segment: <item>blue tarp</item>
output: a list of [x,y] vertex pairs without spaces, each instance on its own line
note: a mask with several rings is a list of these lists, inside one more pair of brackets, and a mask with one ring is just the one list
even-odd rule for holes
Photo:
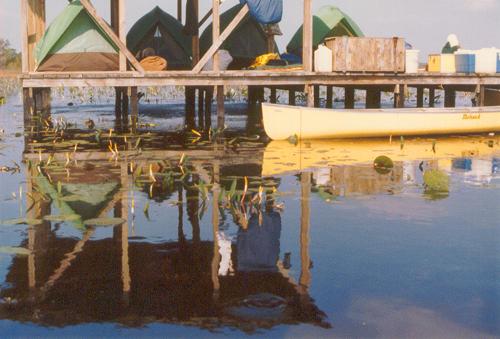
[[273,24],[278,23],[282,20],[283,6],[283,0],[240,0],[240,4],[248,4],[250,11],[251,16],[258,22],[262,24]]

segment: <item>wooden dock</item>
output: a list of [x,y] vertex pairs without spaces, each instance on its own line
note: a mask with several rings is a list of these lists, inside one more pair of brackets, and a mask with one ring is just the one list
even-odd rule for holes
[[[313,71],[312,0],[304,0],[302,70],[219,71],[218,50],[231,33],[248,14],[249,10],[246,4],[221,33],[219,0],[212,0],[212,9],[198,22],[204,22],[212,16],[213,33],[213,44],[202,57],[199,52],[199,36],[192,36],[192,70],[183,71],[146,72],[125,45],[125,0],[110,0],[111,17],[110,25],[100,16],[89,0],[81,0],[81,4],[95,22],[119,49],[119,72],[37,72],[34,57],[35,46],[45,32],[45,0],[21,0],[22,49],[23,73],[20,77],[23,89],[25,121],[30,121],[35,114],[50,112],[50,89],[65,87],[116,87],[116,102],[115,109],[117,119],[127,119],[130,110],[132,131],[136,127],[138,119],[138,87],[161,86],[186,86],[186,126],[193,127],[195,120],[195,99],[198,90],[198,122],[206,121],[205,128],[210,128],[211,104],[216,91],[217,115],[217,128],[224,127],[224,86],[249,86],[249,106],[255,107],[264,100],[264,87],[271,88],[270,102],[276,102],[276,90],[289,90],[289,104],[295,105],[296,92],[304,92],[308,107],[318,106],[320,102],[320,86],[326,86],[326,108],[333,106],[332,87],[344,88],[345,109],[354,108],[355,90],[366,90],[366,108],[380,108],[382,92],[394,92],[394,108],[404,107],[407,88],[417,88],[417,107],[424,107],[424,90],[428,90],[428,106],[433,107],[435,100],[435,90],[445,90],[445,107],[455,107],[456,91],[475,93],[477,106],[484,106],[487,89],[500,89],[500,74],[445,74],[424,72],[415,74],[395,73],[351,73],[345,72],[319,73]],[[213,71],[206,72],[201,69],[213,59]],[[182,1],[178,1],[178,19],[182,17]]]

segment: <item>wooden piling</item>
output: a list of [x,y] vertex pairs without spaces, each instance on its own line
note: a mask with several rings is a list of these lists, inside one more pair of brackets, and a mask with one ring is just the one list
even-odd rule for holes
[[204,129],[208,131],[211,127],[212,121],[211,112],[212,114],[212,103],[214,95],[214,87],[208,87],[206,91],[205,102],[205,122]]
[[296,94],[295,90],[289,90],[289,96],[288,101],[290,106],[295,106],[296,104]]
[[327,90],[326,95],[326,108],[333,108],[333,87],[331,86],[327,86],[326,89]]
[[193,129],[195,126],[195,88],[191,86],[186,86],[185,89],[185,124],[188,129]]
[[344,97],[345,103],[345,109],[354,109],[355,105],[355,88],[350,86],[346,86],[345,89],[345,99]]
[[316,85],[312,88],[314,88],[314,107],[320,107],[320,86],[318,85]]
[[478,85],[476,88],[476,105],[480,107],[486,106],[485,105],[485,99],[486,89],[484,85]]
[[23,103],[24,119],[24,123],[25,127],[28,127],[30,123],[31,125],[33,115],[34,113],[34,104],[33,89],[31,88],[23,88]]
[[270,89],[270,101],[272,104],[276,104],[277,100],[277,93],[276,88],[272,87]]
[[405,86],[399,84],[395,86],[394,93],[394,108],[404,108],[405,106]]
[[198,87],[198,128],[203,129],[204,127],[204,117],[205,101],[205,97],[206,93],[205,89],[200,87],[199,89]]
[[424,107],[424,88],[422,87],[417,87],[417,107],[420,108]]
[[431,108],[435,107],[435,98],[436,100],[435,93],[435,89],[436,88],[433,87],[429,88],[429,107]]
[[450,88],[445,88],[445,101],[444,106],[447,107],[455,107],[456,99],[456,92],[454,89]]
[[366,108],[373,109],[377,109],[381,107],[381,91],[377,88],[371,88],[366,90]]
[[225,116],[224,95],[224,86],[217,86],[217,127],[221,132],[224,128],[225,124]]
[[314,107],[315,95],[315,89],[313,85],[305,85],[306,103],[307,107]]
[[137,129],[138,121],[138,88],[136,87],[130,87],[129,90],[130,99],[131,113],[131,129],[132,133],[136,133]]

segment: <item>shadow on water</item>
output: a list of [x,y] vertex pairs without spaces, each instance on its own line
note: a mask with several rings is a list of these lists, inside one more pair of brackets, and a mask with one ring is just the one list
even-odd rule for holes
[[[416,138],[404,141],[372,140],[305,141],[297,143],[273,142],[237,130],[201,132],[195,129],[168,132],[147,124],[140,127],[138,133],[129,133],[124,125],[101,129],[93,120],[82,119],[77,125],[55,115],[50,118],[41,118],[24,132],[24,145],[13,151],[23,155],[17,166],[2,166],[2,181],[25,187],[23,214],[2,213],[2,224],[22,228],[8,247],[1,243],[0,252],[9,253],[11,259],[0,282],[0,319],[46,327],[62,327],[98,323],[120,324],[128,328],[141,328],[150,324],[186,325],[207,330],[238,329],[246,333],[259,333],[264,330],[281,332],[284,325],[311,326],[328,334],[356,333],[360,335],[390,334],[374,323],[363,330],[350,313],[359,300],[353,296],[358,288],[368,294],[372,287],[363,285],[359,278],[373,270],[355,262],[361,256],[368,260],[367,246],[362,246],[355,240],[339,242],[330,238],[330,233],[343,237],[348,231],[339,229],[337,218],[346,223],[357,210],[363,210],[382,234],[389,231],[381,226],[395,218],[398,224],[416,220],[433,223],[436,217],[411,211],[412,207],[452,200],[456,189],[464,185],[497,187],[499,159],[499,138],[494,136],[456,137],[434,139]],[[474,329],[494,333],[496,326],[484,319],[469,326]],[[330,263],[336,260],[335,256],[346,258],[346,266],[336,263],[343,271],[333,273]],[[360,214],[361,224],[350,225],[357,239],[364,239],[355,229],[369,224]],[[442,312],[453,319],[463,320],[453,307]],[[352,256],[353,264],[338,250],[350,243],[354,249],[343,249]],[[8,132],[2,136],[2,144],[20,139]],[[413,303],[435,306],[425,298],[416,298]],[[398,292],[384,290],[388,299]],[[10,172],[18,176],[9,180]]]

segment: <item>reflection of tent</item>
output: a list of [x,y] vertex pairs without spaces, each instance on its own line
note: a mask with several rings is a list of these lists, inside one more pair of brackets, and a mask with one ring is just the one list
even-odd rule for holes
[[[51,198],[62,215],[77,215],[81,218],[72,222],[76,228],[82,227],[82,221],[99,217],[100,215],[113,200],[120,187],[119,179],[105,174],[110,169],[97,167],[93,169],[79,170],[73,169],[71,178],[65,178],[62,174],[56,173],[51,173],[52,182],[43,175],[34,176],[33,179],[41,193],[45,194]],[[55,183],[61,182],[61,192],[59,193]]]
[[[346,14],[336,7],[332,6],[323,6],[313,18],[313,44],[315,48],[327,38],[337,36],[354,36],[356,37],[363,36],[363,33],[356,23]],[[287,46],[287,52],[298,55],[302,55],[302,49],[303,29],[302,25],[295,34]]]
[[[229,36],[220,48],[228,51],[234,59],[253,59],[258,56],[267,53],[267,37],[262,25],[255,21],[251,16],[247,15],[233,32]],[[240,10],[242,6],[240,5],[236,5],[220,15],[221,31],[222,31],[226,28]],[[200,48],[202,55],[206,52],[212,44],[212,25],[210,24],[205,30],[201,36],[200,41]],[[274,50],[278,50],[276,46]]]
[[108,37],[89,15],[78,0],[70,3],[58,17],[52,22],[36,47],[36,57],[37,71],[114,71],[119,69],[118,49]]
[[[233,276],[220,277],[221,288],[219,297],[214,299],[213,292],[212,269],[213,243],[207,241],[193,242],[173,242],[154,244],[143,242],[129,242],[128,259],[131,289],[128,294],[123,292],[122,254],[119,228],[115,228],[114,239],[92,240],[87,242],[66,271],[56,280],[51,288],[44,288],[52,273],[60,267],[62,258],[77,245],[77,239],[58,237],[54,230],[47,228],[38,237],[48,239],[35,254],[37,291],[43,291],[39,298],[33,298],[33,294],[28,285],[27,257],[18,256],[14,258],[5,279],[7,283],[5,289],[0,290],[0,298],[10,298],[17,303],[10,305],[0,303],[0,319],[30,322],[44,326],[60,327],[83,324],[110,322],[132,327],[140,327],[153,322],[195,326],[210,329],[225,327],[237,328],[250,333],[260,329],[286,324],[306,323],[329,328],[324,314],[308,296],[298,294],[295,284],[278,272],[235,272]],[[247,317],[250,311],[253,318]]]
[[127,36],[127,46],[132,53],[136,55],[147,48],[155,49],[156,55],[160,56],[167,60],[168,64],[168,69],[186,69],[190,67],[191,63],[191,39],[182,32],[183,26],[178,20],[162,10],[160,7],[156,6],[153,10],[146,14],[135,23],[130,30]]
[[259,226],[259,219],[258,215],[253,215],[250,219],[248,229],[240,229],[238,233],[237,243],[238,251],[238,269],[241,271],[277,271],[277,262],[279,258],[280,248],[281,224],[281,217],[279,213],[275,212],[262,214],[262,224]]

